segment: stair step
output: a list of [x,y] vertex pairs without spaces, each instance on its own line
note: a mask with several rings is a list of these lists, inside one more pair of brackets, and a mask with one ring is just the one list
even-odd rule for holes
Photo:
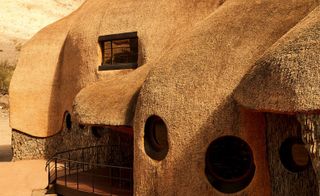
[[38,190],[33,190],[31,196],[57,196],[57,194],[53,193],[48,193],[48,190],[46,189],[40,189]]

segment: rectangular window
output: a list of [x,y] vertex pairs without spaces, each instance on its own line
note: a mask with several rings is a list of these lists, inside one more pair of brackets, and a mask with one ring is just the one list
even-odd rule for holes
[[130,33],[126,33],[110,35],[102,36],[99,37],[99,41],[102,51],[102,63],[100,67],[99,65],[99,70],[103,70],[126,69],[131,69],[137,67],[138,55],[138,41],[137,32]]

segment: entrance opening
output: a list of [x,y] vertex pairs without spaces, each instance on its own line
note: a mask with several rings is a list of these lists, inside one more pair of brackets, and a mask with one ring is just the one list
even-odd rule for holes
[[[112,127],[108,127],[108,130],[95,145],[57,153],[47,162],[47,166],[49,179],[49,184],[55,184],[57,194],[66,195],[72,193],[72,195],[81,195],[81,193],[103,195],[133,195],[133,136],[124,132],[112,130]],[[130,132],[133,132],[132,127]],[[126,129],[130,129],[127,126]]]

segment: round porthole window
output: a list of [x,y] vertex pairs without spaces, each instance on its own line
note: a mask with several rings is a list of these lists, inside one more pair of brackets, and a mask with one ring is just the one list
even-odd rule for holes
[[72,121],[70,113],[66,113],[65,122],[67,129],[69,129],[69,131],[72,127]]
[[109,129],[102,126],[92,126],[91,129],[92,133],[95,137],[99,139],[106,134],[109,130]]
[[300,138],[296,137],[290,137],[285,140],[281,145],[280,150],[280,159],[285,168],[292,172],[300,172],[308,168],[311,164],[311,160],[308,151],[305,147],[304,143],[303,142]]
[[219,191],[225,193],[234,193],[239,191],[245,188],[249,185],[252,180],[255,173],[255,167],[253,155],[252,151],[249,145],[243,140],[237,137],[233,136],[223,136],[213,141],[209,146],[206,153],[205,166],[205,173],[211,185]]
[[147,119],[145,126],[145,130],[144,141],[145,150],[148,156],[155,160],[163,160],[166,156],[168,152],[169,147],[168,146],[168,139],[167,137],[168,133],[166,125],[162,119],[160,117],[156,116],[152,116]]

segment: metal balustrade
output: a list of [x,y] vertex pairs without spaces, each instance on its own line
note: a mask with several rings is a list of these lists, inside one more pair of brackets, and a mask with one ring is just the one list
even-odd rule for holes
[[48,172],[48,180],[49,184],[58,187],[57,193],[61,194],[63,193],[59,193],[59,186],[62,191],[66,188],[90,194],[105,195],[132,195],[133,184],[132,157],[130,157],[130,152],[128,157],[123,157],[122,150],[129,150],[128,146],[124,145],[101,145],[99,146],[95,146],[75,149],[57,153],[50,159],[46,162],[46,169]]

